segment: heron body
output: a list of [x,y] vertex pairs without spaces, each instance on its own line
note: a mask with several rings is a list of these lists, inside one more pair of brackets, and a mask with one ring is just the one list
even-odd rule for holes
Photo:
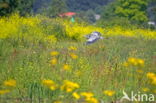
[[101,35],[101,33],[97,32],[93,32],[90,34],[85,36],[87,39],[86,44],[91,44],[95,42],[100,39],[104,39],[103,38]]

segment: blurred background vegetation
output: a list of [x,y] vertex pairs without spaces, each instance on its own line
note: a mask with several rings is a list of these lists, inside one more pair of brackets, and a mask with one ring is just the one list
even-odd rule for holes
[[[56,17],[60,14],[66,12],[72,11],[77,13],[77,18],[84,21],[91,23],[95,23],[100,26],[107,26],[118,25],[123,26],[124,23],[126,27],[130,27],[131,24],[136,25],[140,27],[149,27],[149,25],[147,25],[149,21],[156,22],[156,0],[95,0],[45,0],[27,0],[29,1],[23,0],[0,0],[0,16],[7,16],[15,12],[18,12],[21,16],[34,15],[40,14],[41,15],[47,16],[52,18]],[[95,21],[99,20],[98,21],[98,22]]]

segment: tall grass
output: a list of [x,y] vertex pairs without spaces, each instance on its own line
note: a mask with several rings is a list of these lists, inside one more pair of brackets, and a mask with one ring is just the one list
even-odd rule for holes
[[[29,47],[22,45],[17,44],[15,48],[10,41],[6,40],[1,40],[0,43],[0,73],[1,83],[6,80],[11,79],[15,79],[17,82],[17,87],[10,93],[2,96],[7,97],[12,97],[10,98],[18,97],[22,98],[23,97],[31,98],[36,102],[41,98],[48,103],[57,100],[62,100],[68,102],[76,102],[74,98],[60,90],[52,91],[41,84],[42,80],[46,79],[50,79],[55,81],[60,85],[62,85],[63,80],[70,80],[79,84],[80,88],[76,92],[82,92],[86,91],[93,92],[98,100],[101,100],[109,102],[119,100],[122,96],[122,91],[124,90],[129,93],[132,91],[140,91],[144,94],[143,88],[148,88],[151,90],[147,93],[152,93],[155,87],[150,87],[148,79],[146,77],[146,73],[151,72],[155,72],[155,52],[156,48],[154,45],[156,42],[155,40],[145,40],[133,38],[119,37],[113,37],[106,40],[100,41],[92,45],[87,46],[82,43],[70,42],[58,42],[55,44],[47,45],[37,44],[31,45],[31,43],[28,43]],[[138,68],[134,66],[128,67],[123,66],[123,63],[130,57],[140,58],[145,60],[145,66]],[[60,53],[57,57],[58,62],[55,66],[51,65],[50,61],[52,58],[50,54],[51,51],[57,51]],[[68,55],[72,52],[67,49],[71,46],[78,48],[78,50],[73,52],[79,57],[75,60],[74,60]],[[111,90],[115,91],[115,95],[111,97],[104,95],[103,92],[105,90]],[[69,71],[63,70],[63,64],[68,64],[73,68]],[[136,71],[141,69],[144,73],[139,73]],[[3,85],[0,86],[3,88]]]

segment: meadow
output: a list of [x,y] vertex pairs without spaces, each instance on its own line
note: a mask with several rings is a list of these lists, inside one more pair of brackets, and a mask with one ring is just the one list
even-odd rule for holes
[[[123,90],[129,94],[133,91],[136,93],[156,94],[156,45],[156,31],[148,29],[132,28],[127,29],[117,26],[110,28],[103,28],[93,25],[89,25],[83,22],[78,22],[72,23],[68,20],[60,19],[61,18],[53,19],[39,16],[33,17],[20,17],[16,14],[9,17],[0,19],[0,91],[0,103],[104,103],[155,103],[155,101],[151,102],[147,101],[133,101],[133,102],[126,100],[121,101],[123,94]],[[85,45],[85,40],[84,35],[91,33],[93,31],[100,31],[103,35],[104,39],[90,45]]]

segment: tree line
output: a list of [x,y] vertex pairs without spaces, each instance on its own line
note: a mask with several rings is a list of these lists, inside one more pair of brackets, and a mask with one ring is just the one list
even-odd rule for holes
[[12,13],[17,12],[22,16],[34,14],[38,14],[39,13],[50,17],[54,17],[58,16],[58,14],[69,11],[73,11],[81,14],[81,13],[88,16],[88,19],[91,19],[93,22],[93,17],[92,19],[93,14],[98,14],[102,15],[102,19],[104,20],[112,18],[124,18],[129,20],[130,21],[141,23],[149,21],[149,20],[156,21],[156,0],[0,0],[0,16],[6,16],[11,14]]

